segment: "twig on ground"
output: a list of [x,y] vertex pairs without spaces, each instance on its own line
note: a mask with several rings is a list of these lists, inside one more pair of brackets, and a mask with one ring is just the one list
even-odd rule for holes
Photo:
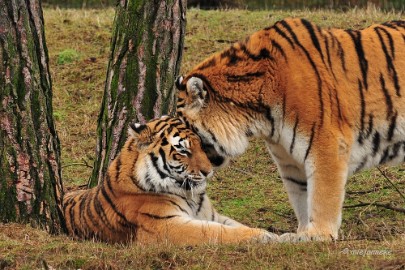
[[405,203],[405,196],[397,187],[389,178],[385,173],[385,172],[382,171],[380,167],[377,167],[377,168],[379,171],[384,177],[391,185],[399,194],[404,200]]
[[347,194],[352,195],[359,195],[371,193],[380,191],[384,189],[387,189],[392,187],[390,184],[389,186],[385,186],[381,187],[376,186],[372,189],[368,190],[350,191],[346,191]]
[[383,208],[399,212],[404,213],[405,213],[405,208],[402,208],[394,206],[389,203],[385,204],[381,203],[375,203],[373,202],[369,203],[365,203],[361,202],[361,203],[353,205],[347,205],[342,207],[345,208],[352,208],[363,207],[374,206]]
[[373,205],[376,203],[377,199],[372,202],[358,213],[358,220],[367,228],[369,228],[368,224],[363,221],[362,217],[363,213]]

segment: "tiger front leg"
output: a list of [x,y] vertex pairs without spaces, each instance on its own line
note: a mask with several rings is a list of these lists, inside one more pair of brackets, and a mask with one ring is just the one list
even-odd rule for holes
[[334,151],[334,147],[329,147],[325,146],[322,150],[318,151],[314,150],[312,154],[305,163],[305,169],[307,176],[307,207],[308,221],[305,225],[301,222],[296,234],[290,233],[285,234],[280,237],[280,241],[285,242],[312,241],[325,241],[336,240],[338,237],[338,231],[341,224],[342,208],[344,197],[346,180],[348,175],[348,170],[347,155],[341,154],[338,150]]
[[267,145],[273,159],[277,165],[279,172],[288,195],[289,201],[292,206],[298,221],[298,231],[300,231],[307,226],[309,221],[308,214],[308,207],[307,203],[308,199],[307,186],[307,179],[303,165],[292,157],[290,153],[285,150],[282,146],[274,144],[268,142]]
[[148,229],[144,231],[141,228],[137,235],[137,241],[144,244],[157,243],[165,243],[179,245],[221,244],[240,243],[244,242],[263,243],[278,242],[278,236],[261,229],[246,227],[248,226],[235,227],[224,225],[217,222],[202,220],[198,220],[182,217],[178,217],[170,220],[154,220],[158,222],[149,227],[145,223],[143,227]]
[[284,186],[288,194],[289,200],[293,208],[296,217],[298,221],[298,227],[297,232],[304,230],[308,225],[309,221],[308,212],[308,202],[307,204],[308,199],[307,184],[306,179],[302,180],[298,178],[294,178],[290,176],[284,176],[282,178]]

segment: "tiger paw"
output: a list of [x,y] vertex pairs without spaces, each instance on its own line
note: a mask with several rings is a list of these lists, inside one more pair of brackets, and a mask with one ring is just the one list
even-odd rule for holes
[[315,234],[303,233],[285,233],[280,236],[278,241],[286,243],[284,242],[296,243],[301,242],[318,241],[323,242],[336,240],[330,235]]
[[260,232],[259,235],[253,237],[251,241],[251,242],[264,244],[269,243],[279,242],[279,237],[277,234],[271,233],[267,231],[259,229]]

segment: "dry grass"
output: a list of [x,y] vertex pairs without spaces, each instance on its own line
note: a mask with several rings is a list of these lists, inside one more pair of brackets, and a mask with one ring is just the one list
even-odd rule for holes
[[[92,170],[84,164],[92,165],[95,152],[95,134],[98,116],[100,109],[109,54],[109,45],[112,29],[112,24],[114,13],[114,9],[98,10],[73,10],[45,9],[45,28],[50,60],[51,73],[53,81],[53,96],[54,115],[62,146],[63,174],[65,184],[69,186],[85,183]],[[66,50],[73,50],[78,53],[79,59],[70,63],[58,64],[58,56]]]
[[[258,245],[248,244],[236,246],[229,245],[215,246],[206,245],[197,247],[177,247],[165,245],[144,247],[137,246],[110,245],[89,241],[77,242],[65,236],[49,236],[46,232],[34,229],[28,226],[11,224],[2,226],[2,232],[0,236],[0,269],[61,269],[222,269],[357,269],[398,269],[405,264],[403,243],[405,239],[398,239],[390,241],[358,241],[329,243]],[[374,254],[367,255],[362,253]]]
[[[64,236],[50,236],[45,232],[21,225],[0,225],[0,269],[28,269],[52,267],[59,269],[234,269],[266,269],[271,268],[300,269],[405,269],[405,214],[374,206],[378,203],[389,203],[404,208],[405,202],[376,169],[352,177],[348,182],[346,206],[354,205],[363,202],[373,203],[369,206],[345,209],[341,235],[344,240],[334,243],[284,244],[270,245],[210,246],[181,248],[169,246],[157,247],[119,246],[88,241],[78,242]],[[59,10],[45,9],[46,32],[54,90],[54,113],[62,146],[63,177],[65,185],[71,187],[86,183],[91,170],[86,164],[91,166],[94,155],[96,123],[101,102],[109,51],[109,43],[114,10]],[[233,162],[231,166],[217,173],[211,182],[209,193],[217,208],[223,213],[252,226],[262,227],[276,232],[293,231],[297,224],[274,165],[269,163],[270,158],[262,142],[253,141],[247,153]],[[404,18],[402,14],[384,13],[371,8],[367,10],[352,10],[347,12],[317,11],[266,11],[254,12],[242,10],[216,11],[189,10],[185,52],[182,67],[184,73],[208,55],[248,35],[285,17],[295,16],[308,18],[322,26],[331,26],[349,28],[360,28],[375,22]],[[400,189],[405,192],[404,167],[394,167],[386,171]],[[57,64],[58,56],[69,48],[79,53],[79,58],[70,63]]]

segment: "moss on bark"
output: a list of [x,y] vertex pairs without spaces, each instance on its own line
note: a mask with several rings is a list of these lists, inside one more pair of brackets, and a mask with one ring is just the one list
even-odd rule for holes
[[98,134],[96,158],[92,174],[89,181],[89,186],[93,186],[101,182],[110,163],[116,156],[126,140],[128,124],[132,122],[143,122],[162,115],[173,113],[175,108],[174,87],[174,81],[179,72],[185,33],[185,16],[186,0],[180,0],[165,1],[161,0],[154,1],[138,0],[120,0],[116,9],[111,46],[111,51],[102,106],[99,116],[97,134]]
[[60,147],[52,116],[51,82],[48,65],[48,56],[44,36],[43,22],[41,6],[38,0],[30,1],[0,1],[0,48],[2,63],[0,70],[0,157],[0,222],[29,222],[34,225],[44,228],[51,232],[60,232],[64,227],[61,199],[63,191],[60,168]]

